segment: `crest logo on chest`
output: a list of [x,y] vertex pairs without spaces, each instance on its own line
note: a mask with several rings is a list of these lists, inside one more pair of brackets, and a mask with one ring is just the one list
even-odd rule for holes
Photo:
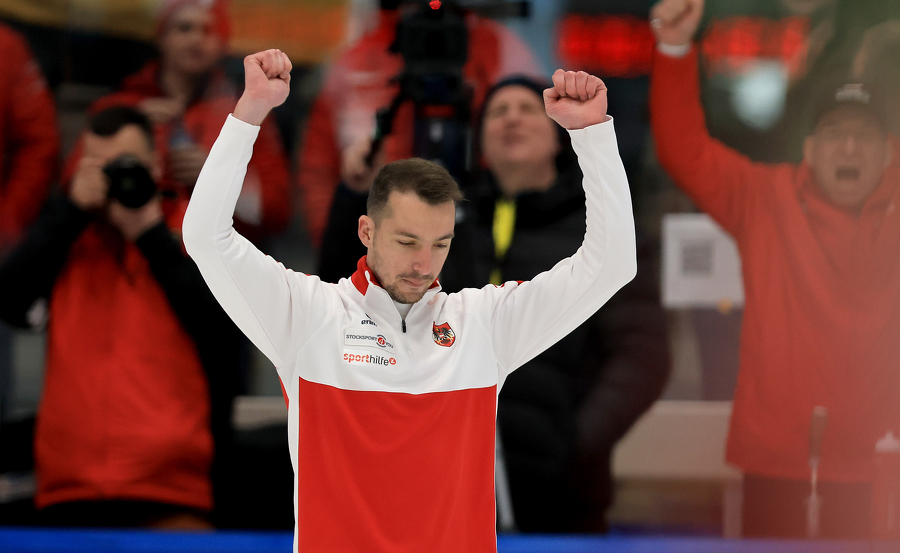
[[447,322],[440,325],[433,324],[433,339],[435,343],[441,346],[448,347],[452,346],[455,341],[456,335]]

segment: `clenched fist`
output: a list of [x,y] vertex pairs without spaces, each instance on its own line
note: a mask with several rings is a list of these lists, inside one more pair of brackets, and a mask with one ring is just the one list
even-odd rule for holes
[[290,76],[292,65],[286,54],[276,49],[271,49],[244,57],[245,81],[245,89],[234,110],[235,117],[253,125],[259,125],[271,109],[283,103],[289,94]]
[[580,129],[608,120],[607,109],[607,89],[604,83],[597,77],[582,71],[575,72],[558,69],[552,76],[553,87],[544,90],[543,95],[545,107],[547,115],[561,126],[569,130]]
[[650,12],[651,26],[658,42],[673,46],[678,46],[690,44],[699,26],[702,17],[704,6],[703,0],[662,0],[653,7]]

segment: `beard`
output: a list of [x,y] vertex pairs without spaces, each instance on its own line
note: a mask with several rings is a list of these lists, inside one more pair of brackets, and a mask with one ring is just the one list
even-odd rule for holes
[[427,281],[429,285],[437,278],[430,275],[422,275],[417,273],[399,274],[390,284],[384,277],[385,273],[381,268],[380,258],[373,252],[368,255],[368,264],[378,282],[381,286],[389,295],[393,301],[402,304],[413,304],[419,301],[424,295],[428,288],[428,285],[421,291],[405,291],[401,290],[400,283],[405,279],[411,279],[415,281]]
[[393,301],[402,304],[413,304],[419,301],[424,295],[427,288],[420,293],[419,292],[409,293],[402,293],[397,285],[388,285],[383,287],[387,292]]

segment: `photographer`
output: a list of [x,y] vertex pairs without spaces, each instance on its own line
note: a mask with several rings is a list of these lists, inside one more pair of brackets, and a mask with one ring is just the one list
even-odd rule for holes
[[149,119],[133,108],[117,106],[92,116],[74,176],[64,196],[52,197],[23,240],[0,267],[0,317],[15,326],[38,328],[46,323],[48,332],[45,385],[35,432],[37,490],[36,505],[45,524],[104,526],[209,527],[213,498],[211,478],[214,444],[219,454],[229,445],[230,408],[236,386],[236,369],[232,345],[237,343],[236,329],[219,308],[173,232],[180,223],[179,210],[171,205],[174,201],[155,192],[161,169]]

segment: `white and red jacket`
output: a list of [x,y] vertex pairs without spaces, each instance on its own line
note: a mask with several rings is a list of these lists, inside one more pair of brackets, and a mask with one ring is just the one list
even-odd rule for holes
[[494,436],[497,393],[508,374],[577,327],[634,276],[636,269],[634,228],[628,183],[619,157],[612,120],[570,133],[584,174],[588,229],[579,252],[529,281],[444,294],[436,282],[404,319],[362,259],[356,274],[333,285],[287,269],[262,253],[233,230],[231,218],[258,129],[229,116],[197,182],[183,225],[184,243],[216,297],[241,329],[276,366],[288,398],[290,451],[295,474],[295,552],[496,552],[494,488]]

